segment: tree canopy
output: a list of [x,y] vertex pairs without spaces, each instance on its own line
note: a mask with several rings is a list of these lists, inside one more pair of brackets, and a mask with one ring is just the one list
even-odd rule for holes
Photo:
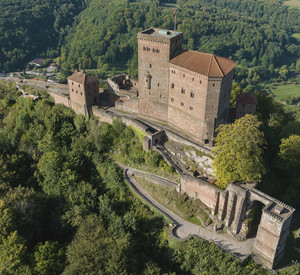
[[249,114],[237,120],[232,124],[221,125],[217,130],[217,136],[215,139],[216,145],[214,149],[215,157],[213,161],[213,166],[217,180],[218,186],[225,188],[229,182],[238,181],[246,182],[251,181],[260,181],[264,172],[263,157],[263,147],[265,143],[264,135],[260,128],[262,123],[258,121],[257,117]]

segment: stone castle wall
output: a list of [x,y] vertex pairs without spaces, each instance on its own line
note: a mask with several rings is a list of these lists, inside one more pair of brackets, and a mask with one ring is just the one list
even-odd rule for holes
[[66,106],[66,107],[70,107],[70,103],[69,98],[67,95],[65,95],[53,92],[48,90],[49,91],[47,91],[49,95],[51,95],[54,99],[55,104],[62,104]]

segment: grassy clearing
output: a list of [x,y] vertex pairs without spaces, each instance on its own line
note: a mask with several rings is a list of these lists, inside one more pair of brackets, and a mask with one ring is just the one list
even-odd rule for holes
[[276,102],[277,101],[285,101],[290,96],[299,96],[300,94],[300,85],[290,84],[282,84],[284,85],[279,85],[272,89],[272,93],[274,94]]
[[294,33],[292,36],[298,40],[300,41],[300,33]]
[[199,200],[195,200],[191,199],[185,194],[179,194],[175,189],[168,187],[162,186],[155,184],[143,179],[137,179],[136,177],[137,182],[156,200],[161,204],[186,220],[190,222],[198,225],[202,225],[202,221],[206,224],[209,220],[209,215],[204,211],[205,205]]
[[283,5],[285,5],[291,7],[300,9],[300,0],[287,0],[289,1],[285,1]]

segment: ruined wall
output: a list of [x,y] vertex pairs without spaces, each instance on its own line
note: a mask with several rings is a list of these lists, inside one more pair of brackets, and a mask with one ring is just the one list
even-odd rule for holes
[[247,114],[252,114],[254,115],[256,111],[256,105],[254,104],[249,104],[237,103],[236,112],[236,119],[238,119],[246,115]]
[[70,107],[69,97],[65,95],[53,92],[52,92],[48,90],[49,91],[47,91],[49,95],[51,95],[54,99],[55,104],[62,104],[66,106],[66,107]]
[[133,98],[125,101],[119,100],[115,102],[115,107],[118,111],[119,110],[130,113],[138,113],[138,100],[137,98]]
[[215,212],[217,205],[219,193],[223,191],[217,187],[206,182],[200,179],[187,175],[182,175],[181,178],[180,184],[181,192],[183,192],[187,193],[190,197],[194,198],[199,199],[213,211],[211,212]]

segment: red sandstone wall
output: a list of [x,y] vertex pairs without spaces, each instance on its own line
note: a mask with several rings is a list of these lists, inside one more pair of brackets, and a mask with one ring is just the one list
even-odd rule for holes
[[[140,102],[139,105],[139,113],[144,116],[148,116],[160,120],[167,121],[167,115],[169,72],[169,68],[168,63],[176,48],[181,48],[182,39],[182,35],[175,37],[166,38],[166,37],[155,36],[143,34],[138,34],[138,75],[139,79],[138,81]],[[149,73],[151,76],[151,89],[146,88],[146,77]]]
[[[185,132],[187,132],[193,135],[195,139],[203,143],[203,125],[205,118],[205,111],[207,91],[207,78],[201,75],[174,65],[170,65],[169,74],[170,74],[169,93],[169,99],[168,122],[175,127],[180,128]],[[182,91],[184,88],[184,94]]]
[[189,176],[185,175],[181,175],[181,191],[186,193],[191,197],[200,199],[203,203],[207,205],[209,208],[214,209],[217,203],[217,195],[220,190],[216,187],[199,179]]
[[48,91],[48,92],[54,99],[55,104],[62,104],[66,106],[67,107],[69,107],[69,103],[68,96],[62,95],[63,94],[59,94],[52,92]]

